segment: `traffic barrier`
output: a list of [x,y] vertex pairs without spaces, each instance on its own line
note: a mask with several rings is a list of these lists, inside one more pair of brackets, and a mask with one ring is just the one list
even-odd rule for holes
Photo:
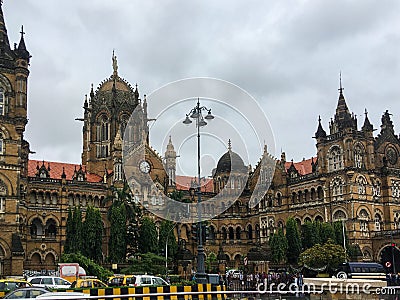
[[[106,299],[106,298],[118,300],[133,300],[137,299],[150,300],[190,300],[194,299],[205,300],[225,300],[227,297],[225,293],[225,286],[206,284],[199,284],[191,286],[160,286],[124,287],[93,288],[58,289],[55,291],[78,291],[100,299]],[[114,296],[119,296],[128,295],[130,296],[118,298],[114,298]],[[105,298],[101,298],[101,296],[105,296]]]

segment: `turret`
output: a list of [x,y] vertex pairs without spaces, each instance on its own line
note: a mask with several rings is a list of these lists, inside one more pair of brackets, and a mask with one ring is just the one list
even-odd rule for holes
[[165,154],[165,169],[167,173],[168,179],[168,183],[167,188],[168,192],[172,192],[176,187],[176,159],[177,157],[176,152],[172,143],[171,136],[169,137],[169,141]]

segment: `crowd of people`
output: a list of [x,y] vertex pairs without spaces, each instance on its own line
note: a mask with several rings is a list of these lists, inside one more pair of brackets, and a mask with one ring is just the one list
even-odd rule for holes
[[300,288],[303,284],[303,275],[300,273],[291,273],[284,271],[280,272],[273,272],[265,273],[267,272],[257,273],[244,273],[242,272],[234,274],[233,273],[229,273],[220,280],[231,290],[254,290],[262,288],[266,290],[276,290],[279,285],[283,286],[287,288],[292,284],[294,284]]

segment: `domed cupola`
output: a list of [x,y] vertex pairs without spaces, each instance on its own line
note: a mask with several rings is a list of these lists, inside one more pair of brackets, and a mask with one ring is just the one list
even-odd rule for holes
[[232,151],[231,145],[231,141],[229,139],[228,144],[228,151],[219,159],[216,170],[215,169],[215,174],[229,173],[232,172],[246,173],[247,172],[247,168],[244,163],[241,157],[236,153]]

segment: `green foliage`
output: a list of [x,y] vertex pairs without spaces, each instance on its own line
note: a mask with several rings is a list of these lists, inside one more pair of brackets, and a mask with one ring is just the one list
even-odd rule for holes
[[166,274],[165,263],[165,258],[152,253],[147,253],[143,254],[138,254],[128,260],[132,264],[129,268],[122,269],[122,273],[129,274],[144,274],[144,273],[157,275],[158,274]]
[[335,243],[335,234],[333,226],[329,223],[325,222],[320,224],[320,240],[322,244],[326,243],[329,239],[334,239]]
[[282,263],[286,261],[286,255],[288,248],[288,243],[285,236],[284,237],[283,230],[279,227],[278,233],[272,234],[270,238],[269,243],[271,251],[271,257],[273,262],[278,263]]
[[141,223],[139,233],[139,252],[142,253],[146,253],[150,252],[153,253],[157,253],[158,251],[158,235],[154,221],[148,217],[143,217],[141,221]]
[[121,202],[117,202],[119,203],[111,206],[110,211],[110,227],[109,250],[109,258],[111,262],[116,263],[124,262],[126,257],[126,233],[127,229],[126,222],[126,215],[125,206]]
[[158,253],[165,253],[165,246],[167,243],[168,254],[168,258],[172,259],[175,258],[178,249],[178,245],[174,234],[175,223],[171,221],[167,220],[163,220],[160,225],[159,233],[158,248]]
[[344,245],[343,228],[343,222],[339,221],[337,221],[333,223],[333,227],[334,231],[335,242],[339,245]]
[[333,270],[337,268],[339,264],[343,263],[346,258],[345,250],[342,246],[335,244],[333,240],[328,240],[328,242],[323,245],[317,244],[301,253],[299,259],[300,263],[308,266],[312,268],[320,268],[326,266],[328,270]]
[[213,252],[211,252],[207,257],[205,261],[206,267],[206,269],[209,271],[207,272],[212,272],[212,268],[218,260],[217,259],[217,255]]
[[68,217],[66,227],[66,240],[64,249],[64,253],[76,253],[82,251],[82,216],[81,211],[79,207],[74,207],[73,211],[69,207],[68,213]]
[[77,263],[83,268],[84,268],[87,273],[87,275],[94,276],[95,276],[104,282],[109,277],[113,275],[114,274],[110,271],[97,264],[92,260],[78,253],[79,254],[75,253],[65,254],[65,253],[61,255],[60,261],[66,263]]
[[302,248],[301,239],[298,227],[297,228],[297,223],[294,218],[288,218],[287,222],[286,223],[286,236],[287,244],[291,246],[289,248],[288,246],[287,254],[287,258],[289,263],[297,263],[299,255],[300,255]]
[[305,222],[305,223],[302,227],[302,245],[303,249],[307,249],[312,247],[316,244],[319,243],[320,237],[319,239],[318,225],[314,222]]
[[83,255],[97,262],[102,262],[102,248],[103,224],[101,216],[99,209],[89,206],[86,211],[85,220],[83,224],[83,229],[84,239],[82,245],[83,245],[82,252]]

